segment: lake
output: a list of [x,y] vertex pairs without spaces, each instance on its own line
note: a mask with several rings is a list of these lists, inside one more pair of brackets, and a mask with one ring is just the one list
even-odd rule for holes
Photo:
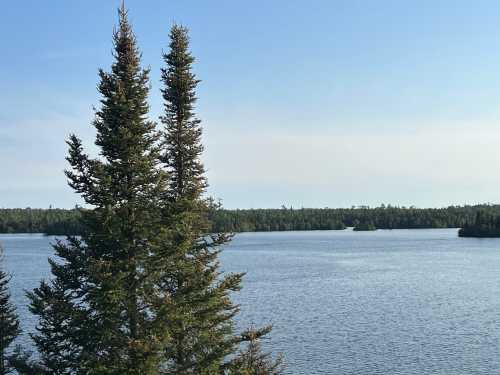
[[[284,352],[287,364],[286,374],[444,374],[487,374],[500,373],[500,239],[457,238],[457,229],[433,229],[429,230],[381,230],[373,232],[331,231],[248,233],[238,234],[220,256],[223,271],[247,272],[243,289],[234,299],[243,307],[238,319],[238,326],[273,324],[274,328],[264,346],[274,352]],[[24,290],[35,287],[41,278],[49,276],[47,257],[53,254],[49,244],[54,238],[37,235],[0,235],[0,242],[5,249],[6,268],[13,274],[11,289],[25,332],[32,330],[36,321],[27,311]]]

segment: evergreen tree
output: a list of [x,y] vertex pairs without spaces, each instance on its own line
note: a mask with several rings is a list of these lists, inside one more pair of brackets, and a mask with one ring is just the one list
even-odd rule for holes
[[25,375],[46,375],[50,374],[44,367],[39,364],[36,360],[32,359],[32,353],[26,351],[18,344],[14,349],[12,354],[8,357],[8,362],[11,368],[15,370],[18,374]]
[[[8,285],[10,278],[4,270],[0,266],[0,375],[8,374],[11,370],[11,368],[8,361],[9,357],[7,350],[14,340],[20,333],[19,323],[15,308],[10,300],[10,294],[8,289]],[[2,250],[0,247],[0,264],[2,260]]]
[[84,152],[81,141],[74,135],[68,140],[71,170],[66,172],[70,185],[93,208],[82,211],[83,232],[81,238],[71,237],[54,245],[59,261],[51,260],[52,280],[41,284],[30,296],[32,312],[40,317],[37,332],[33,337],[41,357],[41,363],[48,374],[159,374],[167,337],[166,324],[160,301],[168,297],[158,287],[158,277],[161,273],[162,247],[166,239],[160,218],[161,199],[166,189],[166,175],[158,166],[158,135],[153,122],[147,120],[148,107],[149,71],[140,68],[140,54],[123,5],[119,12],[119,25],[114,34],[114,62],[109,73],[100,70],[99,91],[102,95],[101,106],[97,111],[93,124],[97,131],[95,144],[100,148],[100,158],[92,158]]
[[248,342],[246,350],[241,351],[231,365],[231,372],[240,375],[279,375],[283,373],[284,367],[282,357],[280,356],[275,360],[271,357],[270,353],[263,353],[258,336],[254,330],[248,330],[242,334]]
[[[32,336],[40,354],[40,364],[27,363],[27,367],[46,374],[205,374],[239,373],[233,358],[239,344],[249,338],[233,334],[233,317],[239,309],[230,301],[230,293],[240,288],[242,274],[220,275],[218,260],[219,246],[227,242],[231,236],[223,233],[209,234],[208,215],[212,209],[210,201],[202,198],[206,184],[203,167],[199,159],[201,152],[201,129],[193,114],[194,92],[197,82],[190,70],[192,59],[188,51],[187,31],[179,27],[173,27],[171,50],[165,57],[168,66],[161,75],[166,85],[163,93],[166,103],[164,121],[166,130],[160,153],[158,134],[153,123],[147,120],[148,71],[140,69],[140,56],[125,10],[122,5],[118,30],[114,34],[115,60],[110,73],[100,71],[99,91],[103,98],[93,124],[97,131],[96,144],[100,149],[100,158],[92,158],[84,152],[81,141],[74,135],[68,140],[71,170],[66,173],[71,187],[93,208],[81,211],[82,237],[70,237],[53,245],[59,260],[50,260],[53,278],[30,293],[32,312],[40,317],[37,332]],[[253,331],[255,339],[266,333],[265,329]]]
[[[165,225],[171,229],[172,249],[170,256],[176,266],[173,273],[165,279],[165,285],[168,290],[171,317],[169,327],[171,340],[166,350],[168,373],[183,374],[218,374],[236,368],[226,358],[236,352],[240,342],[249,339],[244,336],[236,336],[233,332],[233,318],[239,308],[231,302],[230,293],[240,289],[242,274],[220,275],[218,258],[220,246],[227,243],[231,236],[225,233],[209,233],[208,215],[213,211],[213,201],[203,198],[207,184],[202,163],[200,159],[203,149],[201,142],[202,131],[199,119],[195,116],[196,88],[198,81],[192,71],[194,59],[189,50],[188,29],[175,25],[171,28],[169,51],[163,55],[166,66],[162,70],[164,115],[161,119],[164,126],[163,161],[170,178],[164,213]],[[258,338],[268,330],[253,330],[253,337]]]

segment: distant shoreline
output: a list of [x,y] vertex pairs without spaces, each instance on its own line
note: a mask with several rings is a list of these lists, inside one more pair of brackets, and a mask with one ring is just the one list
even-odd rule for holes
[[[266,232],[328,230],[342,230],[348,227],[353,227],[359,230],[394,229],[465,228],[460,237],[500,237],[500,231],[495,232],[500,223],[500,205],[483,205],[471,206],[452,206],[444,208],[426,208],[383,206],[372,208],[364,206],[348,208],[291,208],[284,207],[277,209],[237,209],[233,210],[219,209],[212,210],[207,218],[211,224],[211,232]],[[80,235],[83,231],[81,219],[83,209],[38,209],[27,208],[23,209],[0,209],[0,233],[43,233],[47,235]],[[479,234],[469,234],[471,229],[477,224],[479,219],[484,227],[486,222],[493,229]]]

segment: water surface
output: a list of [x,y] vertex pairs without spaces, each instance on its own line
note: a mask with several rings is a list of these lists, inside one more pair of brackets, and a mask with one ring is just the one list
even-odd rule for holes
[[[458,238],[456,229],[430,230],[393,230],[370,232],[334,231],[249,233],[240,233],[222,253],[222,268],[228,272],[246,272],[243,291],[234,298],[243,307],[238,322],[240,328],[250,325],[273,324],[274,330],[265,344],[268,349],[285,353],[288,374],[487,374],[500,373],[500,239],[478,239]],[[37,235],[0,235],[0,242],[5,247],[6,265],[13,274],[12,293],[19,310],[25,331],[32,331],[35,321],[27,311],[23,290],[33,288],[48,273],[47,256],[53,254],[49,244],[54,238]]]

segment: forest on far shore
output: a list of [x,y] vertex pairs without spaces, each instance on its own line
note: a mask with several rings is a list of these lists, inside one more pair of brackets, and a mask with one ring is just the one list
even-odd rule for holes
[[[348,208],[301,208],[297,209],[284,207],[277,209],[239,209],[235,210],[215,209],[209,213],[213,232],[240,232],[271,231],[310,230],[335,230],[350,227],[385,229],[456,228],[461,228],[469,226],[476,222],[478,216],[483,221],[496,221],[500,216],[500,205],[484,205],[451,206],[444,208],[429,208],[399,207],[388,205],[372,208],[364,206]],[[71,209],[36,209],[32,208],[16,209],[0,209],[0,233],[44,233],[50,235],[77,235],[81,233],[80,217],[82,208]]]

